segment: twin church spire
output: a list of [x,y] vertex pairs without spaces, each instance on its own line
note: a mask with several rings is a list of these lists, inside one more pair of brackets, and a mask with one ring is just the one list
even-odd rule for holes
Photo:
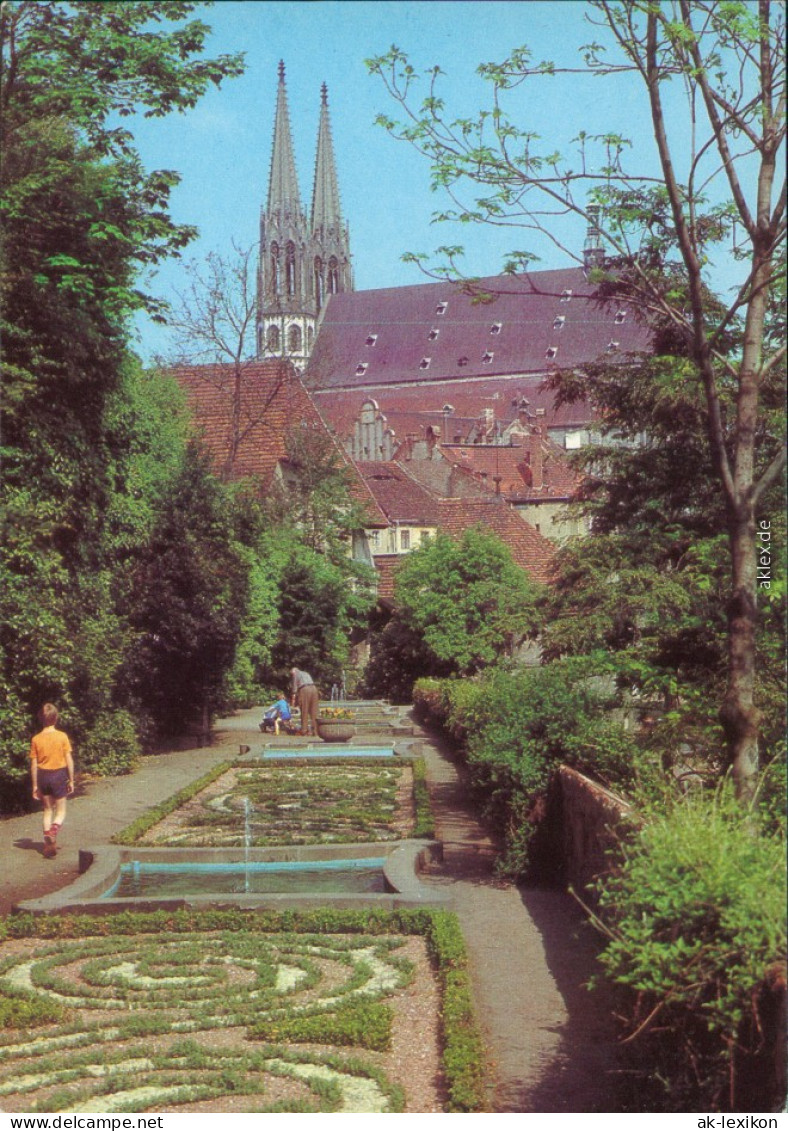
[[257,316],[257,350],[259,358],[289,357],[300,370],[305,364],[312,347],[317,320],[328,294],[353,290],[348,228],[342,219],[326,87],[322,85],[320,116],[310,219],[302,207],[296,169],[285,80],[284,62],[280,62],[273,144],[267,203],[261,213]]

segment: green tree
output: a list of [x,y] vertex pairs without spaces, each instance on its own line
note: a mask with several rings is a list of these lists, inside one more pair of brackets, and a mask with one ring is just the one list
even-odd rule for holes
[[129,619],[137,637],[127,662],[125,681],[129,693],[149,710],[159,730],[169,734],[210,715],[220,698],[226,672],[232,667],[248,600],[248,562],[234,536],[231,499],[228,491],[211,473],[207,458],[191,443],[186,450],[183,465],[168,491],[147,547],[135,569]]
[[441,532],[408,555],[397,572],[395,584],[397,619],[405,629],[422,640],[435,666],[431,674],[449,674],[470,675],[511,657],[527,635],[535,631],[537,623],[535,608],[537,589],[522,570],[514,563],[508,550],[496,537],[479,528],[466,531],[458,541]]
[[[623,292],[649,316],[657,316],[683,344],[706,402],[707,439],[729,543],[729,576],[725,601],[727,620],[727,688],[721,712],[730,763],[740,796],[750,795],[758,763],[759,711],[755,702],[756,636],[758,595],[756,531],[766,491],[782,477],[786,451],[778,435],[760,449],[766,461],[756,459],[756,439],[764,421],[762,392],[784,357],[784,345],[770,330],[769,303],[782,270],[785,229],[785,190],[779,186],[778,156],[785,137],[784,7],[765,1],[684,0],[655,4],[647,0],[589,0],[585,12],[602,40],[586,47],[582,68],[643,99],[651,118],[655,153],[661,172],[657,178],[627,168],[629,140],[613,132],[597,137],[581,131],[567,157],[506,115],[506,93],[526,85],[537,102],[544,85],[561,80],[562,70],[551,62],[534,62],[527,47],[518,48],[506,61],[479,67],[492,89],[492,105],[473,119],[452,120],[438,91],[440,67],[429,70],[426,98],[413,102],[418,76],[399,48],[368,63],[409,117],[404,125],[382,115],[380,121],[395,136],[411,143],[431,160],[434,187],[447,192],[455,205],[439,218],[538,229],[560,244],[554,221],[569,212],[583,217],[600,232],[616,270],[597,274],[610,295]],[[706,302],[715,244],[742,267],[733,298],[723,309]],[[687,101],[675,134],[665,108],[666,93],[681,88]],[[733,356],[727,353],[726,336],[734,322],[741,323],[741,345]],[[532,256],[513,252],[509,269],[526,268]]]
[[[7,523],[0,565],[3,580],[2,681],[7,705],[0,721],[4,754],[0,785],[20,778],[30,717],[43,698],[56,698],[65,710],[64,721],[87,749],[100,750],[94,729],[112,718],[117,699],[117,675],[130,634],[123,606],[129,553],[151,522],[161,481],[150,471],[156,433],[131,391],[127,348],[129,315],[143,306],[154,313],[160,308],[138,288],[139,275],[186,244],[194,230],[174,223],[167,212],[169,193],[178,176],[168,171],[146,172],[133,148],[131,134],[114,123],[140,109],[150,116],[190,108],[208,85],[240,71],[240,58],[199,59],[209,29],[199,21],[183,22],[195,5],[179,3],[45,3],[5,3],[0,10],[0,42],[2,49],[0,208],[3,220],[0,265],[4,359],[4,499]],[[123,452],[138,423],[141,430],[130,457]]]

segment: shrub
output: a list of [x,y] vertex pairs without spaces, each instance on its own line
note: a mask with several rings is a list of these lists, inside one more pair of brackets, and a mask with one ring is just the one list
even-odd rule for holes
[[421,680],[416,687],[416,701],[425,720],[437,722],[452,739],[462,745],[471,777],[471,784],[494,831],[504,840],[504,853],[499,863],[500,870],[513,875],[550,868],[553,850],[539,838],[545,809],[546,792],[552,772],[561,762],[591,774],[609,786],[622,786],[634,780],[640,771],[639,749],[634,739],[609,712],[618,699],[610,663],[594,655],[512,672],[500,669],[473,680]]
[[101,776],[128,773],[132,772],[140,755],[140,746],[132,716],[123,710],[101,712],[96,718],[79,748],[79,761],[81,769]]
[[786,889],[785,850],[782,838],[759,830],[724,791],[676,801],[668,813],[649,812],[637,836],[620,846],[620,865],[597,882],[602,917],[611,938],[600,959],[608,978],[626,989],[630,1000],[629,1037],[642,1110],[742,1110],[751,1105],[766,1111],[765,1096],[775,1084],[763,1076],[769,1041],[762,1015],[767,1002],[766,983],[774,969],[783,969],[786,941]]

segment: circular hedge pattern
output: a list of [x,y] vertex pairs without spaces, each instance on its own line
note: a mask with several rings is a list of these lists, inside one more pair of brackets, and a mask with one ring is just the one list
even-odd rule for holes
[[[382,1112],[397,1110],[396,1090],[363,1055],[366,1032],[385,1033],[385,999],[408,982],[408,966],[395,953],[405,940],[390,936],[299,935],[228,932],[185,936],[131,935],[36,944],[0,962],[0,999],[24,999],[30,1006],[24,1028],[6,1030],[0,1038],[0,1107],[8,1111],[138,1112],[183,1109],[233,1094],[238,1105],[231,1110]],[[35,1026],[36,1006],[40,1008],[40,1024]]]

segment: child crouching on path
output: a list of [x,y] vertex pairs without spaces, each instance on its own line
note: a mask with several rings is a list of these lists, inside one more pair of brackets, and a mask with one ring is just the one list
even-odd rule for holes
[[66,817],[66,797],[74,791],[74,767],[70,741],[63,731],[56,729],[58,710],[53,704],[47,703],[41,708],[40,717],[43,729],[32,738],[30,751],[33,798],[43,802],[44,857],[51,858],[56,855],[56,837]]

